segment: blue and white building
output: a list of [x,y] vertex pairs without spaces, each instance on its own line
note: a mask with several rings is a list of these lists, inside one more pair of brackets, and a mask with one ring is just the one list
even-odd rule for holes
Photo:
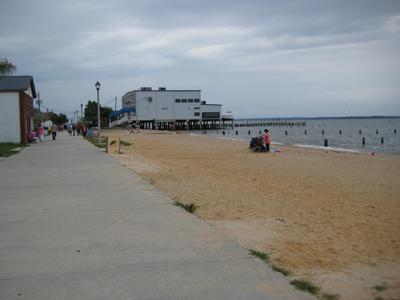
[[157,128],[162,129],[185,128],[189,129],[192,128],[197,129],[207,127],[207,125],[213,125],[220,124],[222,116],[221,114],[222,108],[222,104],[208,104],[201,99],[201,90],[167,90],[164,86],[154,90],[150,87],[143,87],[139,89],[127,92],[122,98],[122,110],[110,114],[111,120],[111,125],[117,125],[126,122],[138,125],[142,128]]

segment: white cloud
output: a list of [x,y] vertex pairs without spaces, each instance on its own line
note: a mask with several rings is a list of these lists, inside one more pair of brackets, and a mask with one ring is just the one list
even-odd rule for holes
[[187,51],[188,55],[196,58],[211,59],[217,59],[222,57],[225,53],[226,46],[224,45],[206,45],[208,46],[198,47],[192,48]]

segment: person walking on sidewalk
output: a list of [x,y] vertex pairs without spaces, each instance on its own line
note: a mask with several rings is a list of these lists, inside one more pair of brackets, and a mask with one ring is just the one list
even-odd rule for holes
[[44,135],[45,131],[42,124],[40,124],[38,128],[38,133],[39,141],[42,142],[43,142],[44,138]]
[[53,124],[51,127],[52,138],[54,142],[56,140],[57,132],[58,128],[56,124]]

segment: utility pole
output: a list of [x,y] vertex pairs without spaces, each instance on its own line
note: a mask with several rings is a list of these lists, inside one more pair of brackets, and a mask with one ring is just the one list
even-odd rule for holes
[[37,98],[36,102],[38,106],[39,111],[40,113],[41,107],[42,100],[40,100],[40,94],[38,91],[38,100]]
[[115,111],[117,111],[117,95],[115,98]]

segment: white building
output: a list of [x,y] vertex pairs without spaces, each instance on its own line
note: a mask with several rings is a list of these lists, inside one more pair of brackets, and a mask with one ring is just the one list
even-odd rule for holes
[[33,99],[36,98],[36,91],[32,76],[0,76],[0,143],[6,142],[19,143],[28,143],[28,136],[33,127]]
[[[128,119],[135,122],[141,126],[146,128],[151,127],[151,128],[158,127],[162,129],[181,127],[186,128],[199,128],[204,124],[212,124],[209,122],[220,122],[221,118],[221,112],[222,106],[219,104],[209,104],[201,100],[201,90],[168,90],[162,87],[155,90],[149,87],[143,87],[138,90],[127,92],[122,98],[122,109],[120,112]],[[113,116],[119,115],[117,111]]]

